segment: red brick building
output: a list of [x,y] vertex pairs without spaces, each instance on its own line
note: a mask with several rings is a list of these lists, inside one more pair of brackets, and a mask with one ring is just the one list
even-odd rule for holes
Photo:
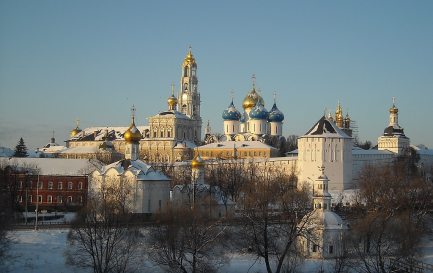
[[13,184],[12,188],[16,194],[16,204],[23,210],[34,211],[37,203],[39,209],[56,210],[76,210],[85,204],[86,200],[88,185],[88,174],[94,170],[98,162],[93,160],[81,159],[38,158],[9,158],[7,164],[9,168],[8,175],[9,183]]

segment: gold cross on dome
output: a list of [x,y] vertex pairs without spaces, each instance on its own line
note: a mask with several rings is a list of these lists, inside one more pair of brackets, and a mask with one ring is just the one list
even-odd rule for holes
[[172,82],[171,86],[172,96],[174,96],[174,90],[175,86],[173,82]]
[[252,74],[252,78],[253,86],[254,88],[256,84],[256,78],[255,74]]

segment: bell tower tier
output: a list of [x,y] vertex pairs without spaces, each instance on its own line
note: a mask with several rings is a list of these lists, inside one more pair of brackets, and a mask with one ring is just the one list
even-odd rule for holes
[[178,100],[178,110],[193,120],[194,126],[194,138],[196,142],[201,141],[201,132],[202,122],[200,114],[200,94],[198,91],[197,65],[190,46],[189,51],[182,64],[182,73],[181,78],[180,89]]

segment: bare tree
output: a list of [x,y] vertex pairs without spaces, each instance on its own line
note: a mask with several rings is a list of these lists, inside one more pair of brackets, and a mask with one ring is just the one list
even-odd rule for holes
[[163,269],[168,272],[196,273],[203,272],[216,272],[217,268],[225,262],[223,249],[219,246],[222,237],[224,236],[225,228],[221,223],[210,218],[204,211],[186,206],[182,206],[178,208],[171,207],[158,216],[158,225],[151,229],[149,240],[151,248],[150,258]]
[[86,206],[80,211],[75,222],[74,222],[68,235],[68,240],[69,246],[66,252],[67,263],[77,267],[92,268],[94,273],[127,272],[132,272],[139,263],[137,253],[141,245],[142,235],[136,227],[131,225],[131,215],[129,212],[128,195],[129,197],[128,185],[113,181],[102,184],[97,190],[90,191]]
[[243,160],[218,160],[207,165],[207,170],[206,181],[212,186],[216,186],[222,193],[221,197],[226,209],[226,216],[227,214],[227,205],[229,200],[237,202],[242,192],[244,185],[247,181],[245,163]]
[[[256,173],[257,175],[251,176],[252,180],[245,184],[244,191],[244,197],[242,201],[243,213],[241,235],[241,241],[255,253],[257,257],[264,260],[266,267],[268,273],[274,273],[293,271],[294,263],[299,257],[296,247],[297,238],[303,234],[305,230],[311,204],[309,192],[306,188],[298,190],[293,180],[289,180],[288,176],[275,169],[269,168],[258,170],[250,170],[250,174]],[[304,216],[304,222],[299,220]]]
[[290,152],[291,151],[296,150],[298,148],[298,144],[297,142],[298,136],[296,135],[289,135],[286,140],[286,151]]
[[412,258],[416,253],[416,248],[424,232],[424,224],[426,213],[432,208],[433,192],[432,184],[427,183],[420,177],[410,175],[410,169],[402,166],[403,161],[399,161],[393,166],[377,167],[367,166],[360,175],[360,192],[365,205],[356,219],[352,220],[351,245],[352,254],[359,258],[359,263],[356,267],[356,272],[388,272],[389,261],[393,267],[393,262],[388,258],[401,259]]

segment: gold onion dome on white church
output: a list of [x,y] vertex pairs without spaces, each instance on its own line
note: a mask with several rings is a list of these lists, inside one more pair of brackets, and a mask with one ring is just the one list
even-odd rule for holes
[[253,82],[253,87],[251,91],[248,93],[243,102],[242,105],[245,111],[252,108],[256,106],[257,102],[260,102],[264,107],[264,102],[263,98],[259,95],[255,89],[255,85]]
[[199,156],[201,155],[197,155],[192,161],[191,164],[192,168],[200,168],[204,166],[205,165],[205,161]]
[[125,131],[124,136],[125,141],[129,143],[134,143],[139,142],[142,138],[142,136],[135,124],[135,119],[134,115],[135,109],[133,106],[132,111],[132,119],[130,127]]

